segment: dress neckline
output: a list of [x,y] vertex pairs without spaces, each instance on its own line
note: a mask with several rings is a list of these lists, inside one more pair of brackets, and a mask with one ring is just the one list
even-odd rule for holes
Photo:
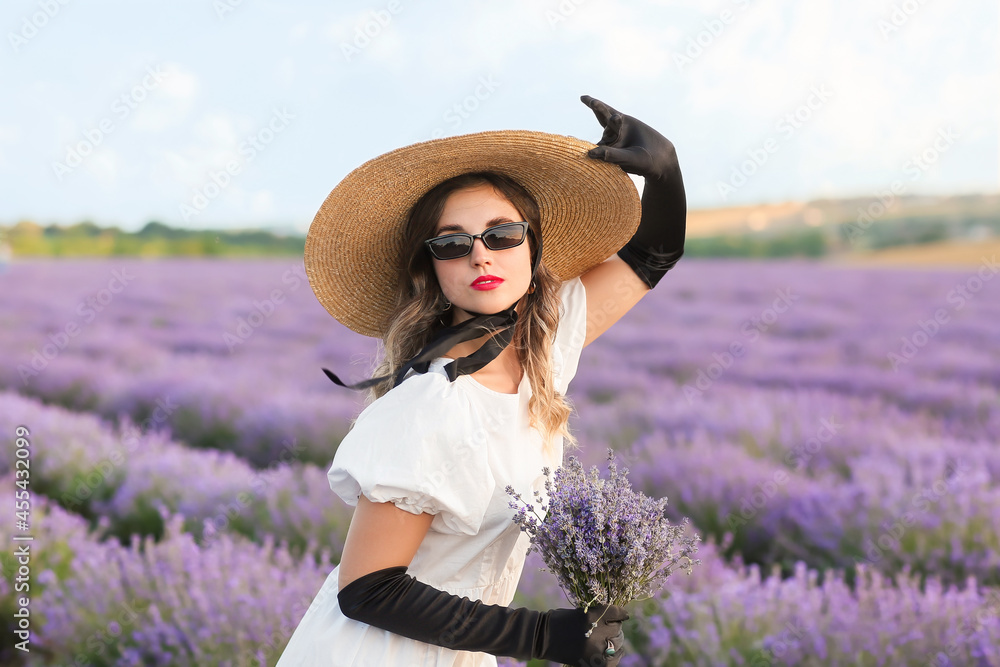
[[[527,373],[522,372],[522,377],[516,393],[509,393],[497,391],[485,386],[470,374],[459,375],[456,382],[466,379],[479,389],[491,395],[496,396],[503,397],[508,400],[519,398],[529,385]],[[433,363],[438,364],[442,367],[455,359],[443,356],[435,359]]]

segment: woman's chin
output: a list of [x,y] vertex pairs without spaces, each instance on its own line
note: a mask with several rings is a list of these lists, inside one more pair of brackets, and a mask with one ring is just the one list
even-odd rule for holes
[[499,292],[503,288],[498,288],[484,293],[477,298],[470,299],[462,304],[456,303],[454,305],[470,316],[463,319],[469,319],[474,313],[490,314],[499,313],[518,303],[520,299],[512,299],[509,295],[499,294],[494,294],[494,292]]

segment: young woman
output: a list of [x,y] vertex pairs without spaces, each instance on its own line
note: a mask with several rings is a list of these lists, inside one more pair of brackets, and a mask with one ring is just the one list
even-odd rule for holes
[[[544,490],[542,468],[560,466],[570,411],[565,394],[583,349],[624,315],[682,257],[687,203],[673,144],[649,126],[584,95],[605,131],[597,146],[568,137],[525,131],[487,132],[425,142],[388,153],[359,167],[334,189],[310,226],[305,255],[307,273],[318,299],[334,317],[352,329],[384,341],[384,360],[372,379],[348,386],[324,369],[337,385],[370,389],[370,401],[340,445],[328,474],[332,490],[355,509],[340,564],[333,570],[290,639],[277,665],[482,667],[496,665],[496,656],[545,659],[572,665],[617,665],[623,653],[625,610],[614,606],[540,611],[510,608],[529,541],[513,522],[505,487],[512,486],[526,498]],[[625,171],[646,177],[641,202]]]

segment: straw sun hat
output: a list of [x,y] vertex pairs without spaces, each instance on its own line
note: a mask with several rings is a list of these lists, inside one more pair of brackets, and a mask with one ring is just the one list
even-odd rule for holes
[[562,280],[574,278],[608,258],[628,242],[639,225],[641,210],[639,194],[628,175],[618,166],[586,156],[596,145],[573,137],[531,131],[501,130],[430,140],[390,151],[361,165],[345,177],[326,198],[310,226],[305,243],[304,262],[309,282],[319,301],[334,318],[357,333],[380,338],[388,328],[395,297],[397,268],[403,260],[402,233],[409,211],[426,192],[447,179],[472,171],[494,171],[508,176],[524,187],[534,198],[540,208],[544,263]]

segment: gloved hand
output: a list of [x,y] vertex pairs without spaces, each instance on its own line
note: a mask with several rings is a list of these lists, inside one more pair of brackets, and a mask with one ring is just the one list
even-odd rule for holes
[[585,94],[580,99],[591,108],[604,129],[603,135],[596,147],[588,152],[589,157],[621,166],[624,171],[643,176],[645,180],[642,198],[642,214],[639,227],[631,240],[617,253],[652,289],[682,256],[686,230],[686,199],[681,172],[673,144],[661,134],[638,119],[621,113],[601,101]]
[[[631,617],[619,606],[592,605],[586,613],[581,609],[556,609],[545,612],[548,620],[546,639],[551,646],[543,646],[542,657],[576,667],[617,667],[624,653],[624,643],[623,622]],[[580,644],[579,637],[586,637],[586,641]]]
[[592,109],[604,130],[601,140],[597,143],[597,147],[588,152],[589,157],[603,160],[621,166],[626,172],[657,180],[665,180],[671,177],[675,171],[679,173],[679,166],[674,145],[656,130],[636,118],[623,114],[599,100],[588,95],[582,95],[581,100]]
[[353,581],[338,592],[340,610],[349,618],[419,641],[456,650],[479,651],[526,661],[535,658],[560,662],[577,667],[616,667],[622,657],[624,638],[622,623],[630,617],[621,607],[592,606],[586,613],[581,609],[555,609],[543,612],[529,609],[487,604],[450,594],[407,575],[405,566],[395,566],[367,574]]

